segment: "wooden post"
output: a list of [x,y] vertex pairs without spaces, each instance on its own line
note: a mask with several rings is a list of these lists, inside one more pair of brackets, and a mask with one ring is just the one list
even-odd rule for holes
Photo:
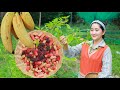
[[41,24],[41,12],[39,12],[39,28]]
[[71,16],[70,20],[70,24],[72,24],[72,12],[70,12],[70,18]]

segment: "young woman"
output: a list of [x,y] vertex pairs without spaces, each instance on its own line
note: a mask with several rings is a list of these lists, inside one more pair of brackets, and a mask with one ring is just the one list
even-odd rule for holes
[[64,54],[68,57],[75,57],[79,55],[80,55],[80,71],[78,77],[80,78],[84,78],[90,73],[97,73],[97,78],[107,78],[111,77],[112,71],[112,56],[111,51],[109,46],[107,45],[106,44],[104,40],[104,35],[106,31],[105,25],[100,21],[98,20],[96,20],[91,23],[91,28],[90,32],[92,39],[92,41],[86,42],[81,43],[75,46],[71,46],[67,44],[67,40],[65,36],[61,36],[60,39],[60,41],[63,46]]

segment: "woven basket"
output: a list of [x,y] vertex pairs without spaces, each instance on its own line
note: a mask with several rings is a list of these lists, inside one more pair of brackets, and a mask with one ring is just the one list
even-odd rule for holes
[[98,78],[98,73],[89,73],[84,77],[87,78]]
[[[40,77],[36,77],[34,74],[32,70],[30,70],[28,71],[30,72],[26,71],[26,65],[21,59],[22,52],[21,48],[23,44],[21,44],[23,43],[19,40],[16,47],[15,51],[15,55],[16,63],[17,67],[25,74],[34,78],[38,78]],[[61,45],[58,39],[50,33],[43,31],[39,30],[35,30],[28,33],[30,35],[32,33],[37,32],[38,34],[42,32],[46,35],[50,37],[54,40],[54,43],[60,46],[59,53],[60,57],[60,61],[57,63],[56,68],[55,70],[51,71],[48,75],[46,74],[41,78],[46,78],[56,73],[60,68],[62,64],[63,50]]]

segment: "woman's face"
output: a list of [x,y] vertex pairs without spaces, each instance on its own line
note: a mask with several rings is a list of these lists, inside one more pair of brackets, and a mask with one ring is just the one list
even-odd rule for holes
[[105,29],[104,31],[100,28],[99,24],[95,23],[93,23],[91,27],[90,33],[92,38],[92,39],[96,41],[97,40],[102,39],[102,37],[105,33]]

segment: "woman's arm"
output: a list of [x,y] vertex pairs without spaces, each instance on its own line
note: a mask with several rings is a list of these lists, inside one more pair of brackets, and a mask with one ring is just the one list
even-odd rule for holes
[[80,55],[81,50],[82,46],[82,43],[79,44],[75,46],[72,46],[68,45],[68,50],[64,50],[64,55],[68,57],[75,57],[79,55]]
[[112,54],[110,48],[109,47],[105,50],[102,61],[103,62],[102,65],[102,71],[98,73],[98,78],[107,78],[111,77],[112,73]]
[[67,40],[68,39],[64,36],[61,36],[60,39],[60,41],[63,46],[64,55],[68,57],[75,57],[79,55],[82,47],[82,43],[75,46],[72,46],[68,45]]

